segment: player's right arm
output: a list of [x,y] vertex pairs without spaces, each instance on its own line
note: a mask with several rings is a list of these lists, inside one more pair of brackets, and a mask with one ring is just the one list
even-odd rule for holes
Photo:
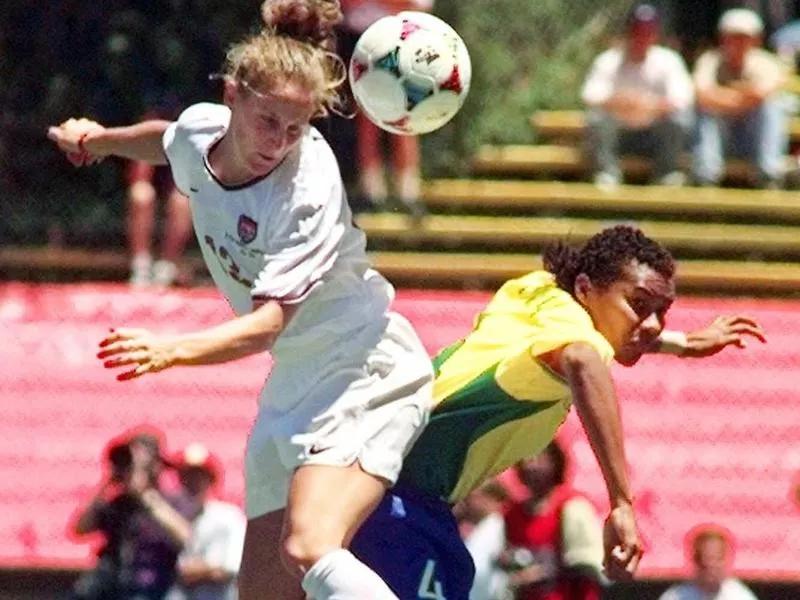
[[107,128],[89,119],[70,119],[57,126],[49,127],[48,138],[55,142],[61,150],[69,155],[85,157],[82,161],[75,164],[86,164],[92,157],[98,159],[110,156],[114,156],[161,165],[167,165],[167,158],[164,151],[162,139],[171,122],[164,120],[149,120],[128,126]]
[[610,372],[602,357],[590,343],[576,341],[557,349],[540,358],[566,378],[571,389],[573,402],[599,464],[607,487],[611,510],[606,526],[607,534],[605,541],[605,562],[609,577],[616,579],[631,578],[637,568],[642,552],[633,509],[633,496],[628,477],[621,420],[617,398]]

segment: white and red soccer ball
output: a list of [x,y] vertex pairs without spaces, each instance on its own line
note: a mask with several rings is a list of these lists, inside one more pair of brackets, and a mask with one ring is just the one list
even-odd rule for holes
[[409,11],[381,18],[370,26],[358,40],[349,67],[349,78],[354,97],[365,115],[376,125],[389,132],[404,135],[418,135],[432,132],[449,122],[461,108],[467,96],[471,79],[471,64],[468,51],[463,41],[453,28],[440,19],[427,13]]

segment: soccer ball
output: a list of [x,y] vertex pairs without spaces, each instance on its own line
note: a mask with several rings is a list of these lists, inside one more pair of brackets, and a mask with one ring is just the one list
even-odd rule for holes
[[348,75],[354,97],[366,116],[379,127],[392,133],[404,135],[419,135],[439,129],[453,118],[465,101],[471,80],[471,64],[467,48],[455,30],[439,18],[423,12],[408,11],[381,18],[372,24],[357,41],[349,67]]

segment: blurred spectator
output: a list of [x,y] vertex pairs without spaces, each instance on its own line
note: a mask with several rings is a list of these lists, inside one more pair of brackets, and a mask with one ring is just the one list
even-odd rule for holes
[[[356,130],[356,169],[359,175],[359,189],[364,204],[375,210],[385,209],[389,195],[384,165],[383,144],[384,132],[367,119],[362,112],[358,111],[355,118]],[[385,16],[407,10],[431,11],[434,0],[343,0],[341,4],[344,16],[344,23],[339,36],[339,54],[348,64],[358,38],[372,23]],[[427,213],[420,199],[421,178],[419,141],[417,137],[386,134],[389,138],[394,194],[414,218],[421,218]]]
[[[176,188],[168,167],[156,166],[140,161],[131,161],[127,168],[128,183],[127,194],[128,207],[127,232],[131,257],[130,284],[137,287],[151,285],[167,287],[173,284],[178,274],[178,262],[192,233],[192,223],[189,199]],[[156,206],[159,190],[166,199],[165,216],[161,245],[160,259],[153,262],[151,246],[156,222]],[[159,118],[159,114],[150,112],[142,119]]]
[[99,532],[106,540],[99,552],[96,567],[80,578],[74,586],[71,598],[78,600],[161,600],[175,582],[177,555],[190,538],[190,505],[179,497],[167,494],[161,488],[159,477],[165,461],[162,457],[159,436],[149,433],[139,433],[112,441],[105,452],[110,473],[94,497],[79,513],[72,529],[78,537]]
[[538,457],[521,461],[517,466],[518,475],[530,492],[530,498],[511,505],[505,515],[507,547],[499,561],[500,566],[509,572],[509,582],[519,600],[599,600],[601,592],[603,549],[602,525],[594,507],[586,498],[566,483],[567,456],[558,443],[552,442]]
[[732,541],[728,533],[717,527],[710,526],[701,528],[693,533],[689,538],[692,558],[695,570],[695,576],[693,581],[672,586],[661,596],[659,600],[757,600],[756,596],[740,581],[729,576],[729,571],[732,560]]
[[679,161],[690,128],[693,93],[690,76],[683,60],[675,51],[657,44],[660,34],[660,18],[655,8],[648,4],[640,4],[633,8],[626,22],[625,39],[622,46],[609,49],[596,58],[583,86],[582,98],[588,109],[588,144],[595,170],[594,181],[599,187],[612,188],[623,180],[619,164],[620,154],[631,153],[649,155],[654,159],[653,182],[662,185],[681,186],[686,180],[679,168]]
[[192,523],[192,533],[190,541],[181,553],[178,562],[178,584],[169,596],[169,600],[233,600],[237,598],[236,581],[243,549],[246,521],[243,511],[235,505],[211,498],[212,491],[219,484],[221,468],[217,459],[201,444],[192,444],[185,448],[175,461],[182,487],[198,509]]
[[697,135],[693,158],[694,178],[699,185],[716,185],[723,177],[725,156],[737,156],[747,159],[758,168],[758,187],[777,188],[782,186],[785,166],[785,153],[788,148],[788,114],[781,97],[781,89],[787,81],[787,68],[777,57],[759,47],[764,25],[757,14],[747,9],[733,9],[724,13],[719,22],[720,47],[703,53],[695,65],[694,76],[698,102]]
[[774,32],[793,19],[797,17],[798,6],[795,0],[724,0],[721,4],[721,8],[724,12],[729,9],[742,8],[749,9],[759,14],[765,23],[765,30],[769,33]]
[[796,20],[788,23],[776,31],[769,39],[769,44],[791,72],[796,72],[798,67],[798,59],[800,56],[800,20]]
[[502,512],[509,495],[503,485],[496,481],[490,480],[475,490],[453,508],[459,526],[459,530],[475,566],[475,574],[469,600],[497,600],[505,597],[507,576],[496,564],[505,547],[505,526]]

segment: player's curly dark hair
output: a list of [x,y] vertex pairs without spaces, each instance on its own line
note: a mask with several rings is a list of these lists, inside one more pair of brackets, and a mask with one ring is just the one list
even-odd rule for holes
[[670,252],[658,243],[644,235],[638,228],[627,225],[617,225],[601,231],[593,236],[580,248],[574,248],[561,241],[549,245],[545,250],[543,257],[544,268],[555,276],[558,286],[573,295],[577,276],[582,273],[586,274],[593,284],[601,288],[606,287],[621,278],[623,269],[633,260],[647,265],[667,279],[671,279],[675,272],[675,262]]

